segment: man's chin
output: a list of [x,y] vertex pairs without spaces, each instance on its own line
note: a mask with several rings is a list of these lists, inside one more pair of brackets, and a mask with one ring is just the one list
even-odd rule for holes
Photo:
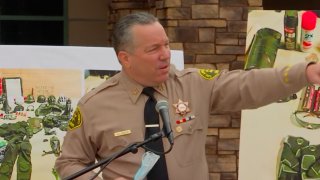
[[159,77],[157,83],[159,84],[163,83],[169,79],[169,73],[168,73],[164,75],[161,75],[161,77]]

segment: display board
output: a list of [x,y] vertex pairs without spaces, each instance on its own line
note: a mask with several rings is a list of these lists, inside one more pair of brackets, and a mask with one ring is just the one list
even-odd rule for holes
[[[279,180],[292,179],[319,179],[320,147],[320,123],[319,112],[320,92],[317,86],[307,86],[297,93],[266,106],[252,110],[246,110],[242,111],[242,116],[240,140],[239,180],[268,180],[275,179]],[[305,61],[318,61],[320,54],[320,28],[319,17],[315,17],[315,23],[316,27],[306,32],[303,26],[303,14],[308,11],[292,11],[254,10],[249,12],[248,19],[246,50],[246,69],[274,67],[282,67]],[[271,89],[272,93],[277,93],[277,89]]]
[[[64,136],[68,127],[68,122],[76,107],[78,100],[87,92],[91,90],[113,75],[120,71],[121,67],[112,48],[99,47],[44,46],[0,46],[0,161],[0,179],[10,175],[12,179],[27,179],[31,172],[31,179],[58,179],[57,175],[54,169],[54,164],[56,159],[60,154]],[[176,65],[177,69],[183,69],[184,63],[182,51],[171,51],[172,57],[171,63]]]

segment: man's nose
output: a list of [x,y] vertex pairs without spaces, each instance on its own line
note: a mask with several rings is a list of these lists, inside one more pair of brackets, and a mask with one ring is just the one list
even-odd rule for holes
[[169,59],[171,54],[170,50],[171,49],[167,47],[163,47],[161,53],[160,58],[161,60],[165,60]]

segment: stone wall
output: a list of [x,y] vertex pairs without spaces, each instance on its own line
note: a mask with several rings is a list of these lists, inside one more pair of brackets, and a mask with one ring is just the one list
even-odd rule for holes
[[[262,0],[163,0],[159,1],[153,0],[112,0],[110,3],[109,30],[111,33],[114,22],[126,14],[137,11],[146,11],[151,13],[158,17],[165,28],[169,37],[171,49],[183,50],[185,67],[211,68],[220,70],[225,69],[231,70],[236,69],[242,69],[244,65],[244,56],[246,37],[247,14],[249,8],[256,9],[262,9]],[[206,146],[207,154],[207,158],[211,180],[236,180],[238,176],[239,149],[241,112],[229,114],[212,114],[209,120],[208,134]]]

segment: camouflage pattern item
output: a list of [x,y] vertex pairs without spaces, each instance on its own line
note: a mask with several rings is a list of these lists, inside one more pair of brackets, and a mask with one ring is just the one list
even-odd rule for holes
[[251,45],[250,46],[248,55],[246,57],[246,63],[244,69],[246,70],[264,68],[268,68],[273,67],[274,62],[275,62],[277,51],[280,45],[281,37],[281,33],[275,30],[268,28],[263,28],[258,30],[253,39],[253,41]]
[[5,151],[7,144],[7,142],[3,140],[0,140],[0,162],[1,164],[4,158],[5,152]]
[[60,115],[63,111],[65,108],[65,106],[64,105],[52,104],[42,104],[36,109],[35,114],[37,116],[45,116],[49,114],[53,114]]
[[66,131],[68,126],[69,117],[64,115],[58,115],[60,116],[52,115],[46,115],[42,120],[43,127],[45,131],[45,135],[52,135],[57,133],[53,130],[51,129],[55,128],[59,128],[62,131]]
[[32,147],[29,139],[32,137],[33,133],[29,127],[28,123],[24,121],[19,121],[21,122],[6,124],[2,124],[0,127],[0,137],[3,137],[7,141],[7,145],[3,161],[0,167],[0,180],[10,180],[15,162],[17,161],[17,180],[29,180],[31,177],[32,168],[31,159],[31,151]]
[[60,157],[59,156],[61,152],[60,145],[60,141],[56,136],[52,136],[50,139],[50,143],[51,151],[43,151],[43,152],[42,156],[50,154],[54,154],[56,157]]
[[301,171],[302,179],[311,179],[309,178],[316,179],[314,178],[319,179],[320,177],[320,145],[311,145],[304,148],[302,148],[301,153],[302,153],[301,164]]
[[283,144],[283,148],[280,161],[279,169],[278,180],[289,180],[287,179],[298,180],[299,178],[300,165],[301,153],[300,155],[301,148],[305,147],[309,145],[309,141],[308,141],[303,138],[297,137],[289,136],[284,140]]
[[283,148],[280,161],[278,175],[278,180],[320,180],[320,145],[310,145],[308,141],[301,137],[288,136],[283,143]]
[[58,174],[58,173],[55,168],[52,168],[52,173],[54,176],[56,180],[61,180],[61,179]]
[[72,105],[71,99],[69,98],[66,100],[64,112],[63,111],[62,115],[67,116],[66,118],[70,119],[72,115],[73,114],[71,114],[73,110],[71,105]]
[[42,130],[43,129],[42,124],[42,118],[32,117],[33,118],[29,118],[27,121],[29,125],[32,130],[33,134],[35,134]]

